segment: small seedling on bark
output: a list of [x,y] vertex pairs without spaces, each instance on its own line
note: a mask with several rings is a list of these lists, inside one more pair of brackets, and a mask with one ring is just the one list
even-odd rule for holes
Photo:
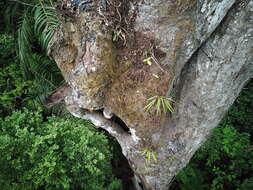
[[150,67],[152,64],[152,57],[149,57],[145,59],[144,58],[143,62],[148,64]]
[[148,99],[149,103],[144,107],[145,111],[150,111],[153,106],[156,110],[156,113],[157,115],[162,113],[163,112],[165,113],[169,111],[169,112],[173,112],[174,111],[172,106],[173,102],[174,102],[172,98],[170,98],[163,96],[154,96]]
[[122,31],[120,30],[116,31],[113,33],[113,40],[112,38],[113,42],[118,41],[119,37],[122,35]]
[[145,159],[149,162],[153,161],[157,162],[157,153],[153,151],[146,148],[141,151],[141,155],[145,156]]

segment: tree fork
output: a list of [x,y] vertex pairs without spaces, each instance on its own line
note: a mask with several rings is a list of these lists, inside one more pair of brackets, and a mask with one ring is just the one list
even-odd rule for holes
[[[218,1],[200,0],[129,0],[107,0],[106,7],[101,5],[101,0],[85,1],[78,1],[62,0],[59,7],[62,14],[62,25],[56,32],[53,39],[50,54],[55,60],[69,86],[69,91],[65,101],[68,110],[75,116],[89,120],[97,126],[106,130],[117,139],[122,148],[123,153],[145,190],[167,190],[173,177],[185,166],[196,151],[204,142],[218,124],[243,87],[253,75],[252,50],[253,0],[222,0]],[[174,112],[156,114],[155,108],[151,108],[148,113],[144,108],[149,103],[148,99],[154,96],[161,96],[173,98],[174,102]],[[110,120],[111,115],[116,115],[127,125],[129,132],[125,131],[119,124]],[[143,62],[149,57],[153,58],[149,64]],[[105,116],[98,110],[104,110]]]

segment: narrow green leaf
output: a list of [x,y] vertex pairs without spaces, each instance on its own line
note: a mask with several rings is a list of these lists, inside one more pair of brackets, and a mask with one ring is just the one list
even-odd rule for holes
[[156,110],[157,116],[161,111],[160,107],[161,105],[161,98],[158,98],[157,101],[156,108],[157,112]]

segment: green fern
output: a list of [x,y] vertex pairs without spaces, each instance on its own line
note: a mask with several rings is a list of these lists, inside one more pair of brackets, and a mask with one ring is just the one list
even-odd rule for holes
[[44,56],[38,55],[39,54],[34,54],[33,53],[32,58],[34,61],[34,62],[29,69],[33,74],[33,77],[44,83],[45,83],[50,86],[55,88],[56,87],[61,83],[63,79],[60,71],[54,61],[51,60]]
[[58,87],[63,84],[63,79],[61,74],[58,68],[54,62],[47,58],[33,53],[32,57],[34,61],[34,63],[29,69],[31,73],[33,76],[33,80],[35,81],[37,85],[33,90],[34,92],[33,97],[31,97],[35,102],[39,104],[43,104],[44,100]]
[[173,106],[174,105],[172,105],[174,101],[173,100],[173,99],[163,96],[154,96],[148,99],[149,103],[145,106],[144,110],[146,111],[150,111],[153,106],[156,110],[156,113],[157,115],[162,113],[163,112],[165,113],[169,111],[169,112],[173,112],[174,111]]
[[40,1],[40,3],[31,8],[28,7],[25,12],[24,12],[19,25],[18,34],[18,53],[20,60],[21,65],[23,69],[25,78],[29,79],[34,81],[36,85],[33,89],[33,93],[29,98],[34,101],[34,105],[41,105],[47,96],[63,83],[63,78],[60,71],[57,66],[55,62],[51,60],[47,57],[47,53],[49,48],[50,41],[51,41],[55,31],[59,25],[59,20],[56,11],[51,2],[47,3],[44,1]]
[[34,10],[34,21],[35,19],[34,28],[34,32],[38,40],[41,47],[42,47],[43,51],[48,52],[50,42],[53,36],[55,31],[59,25],[59,21],[57,13],[55,9],[55,8],[48,6],[44,6],[43,4],[39,4],[41,5],[36,6]]
[[31,57],[32,51],[32,37],[34,36],[32,28],[33,24],[33,20],[31,18],[30,20],[31,16],[30,10],[28,10],[23,14],[21,22],[19,23],[18,36],[18,53],[22,68],[24,72],[25,76],[27,76],[28,79],[30,74],[28,67],[29,68],[30,67],[30,63],[33,61]]
[[39,44],[39,45],[45,54],[47,54],[49,47],[50,42],[53,36],[55,31],[59,25],[59,21],[57,13],[55,9],[56,8],[54,8],[41,3],[37,5],[32,9],[28,8],[26,12],[23,15],[20,26],[18,32],[18,38],[19,54],[20,60],[26,72],[28,71],[27,67],[30,67],[32,61],[33,61],[30,57],[31,53],[33,52],[33,48],[35,48],[31,45],[34,44],[34,38]]
[[[57,87],[63,85],[63,80],[61,75],[57,74],[56,72],[54,76],[53,77],[53,73],[49,72],[36,72],[38,71],[32,69],[32,73],[35,75],[34,78],[34,84],[32,88],[32,92],[31,92],[29,97],[28,97],[23,101],[28,101],[31,103],[30,107],[37,107],[43,105],[45,101],[48,97],[50,95],[55,91]],[[50,114],[62,115],[66,115],[67,112],[64,105],[59,104],[58,106],[57,104],[49,108],[45,107],[44,108],[44,112]],[[35,57],[39,57],[34,59],[38,59],[42,63],[41,65],[46,62],[51,63],[49,62],[51,61],[44,57],[40,57],[39,55],[32,55]],[[58,79],[56,78],[58,75]],[[52,75],[52,77],[49,76]]]

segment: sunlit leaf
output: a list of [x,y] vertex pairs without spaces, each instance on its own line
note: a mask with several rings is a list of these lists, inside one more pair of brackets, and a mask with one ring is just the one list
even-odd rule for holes
[[166,96],[154,96],[148,99],[149,103],[145,106],[144,110],[146,111],[150,111],[152,107],[154,107],[156,111],[156,114],[159,114],[163,112],[166,113],[167,111],[171,112],[175,111],[173,109],[172,103],[173,105],[173,99],[165,97]]

